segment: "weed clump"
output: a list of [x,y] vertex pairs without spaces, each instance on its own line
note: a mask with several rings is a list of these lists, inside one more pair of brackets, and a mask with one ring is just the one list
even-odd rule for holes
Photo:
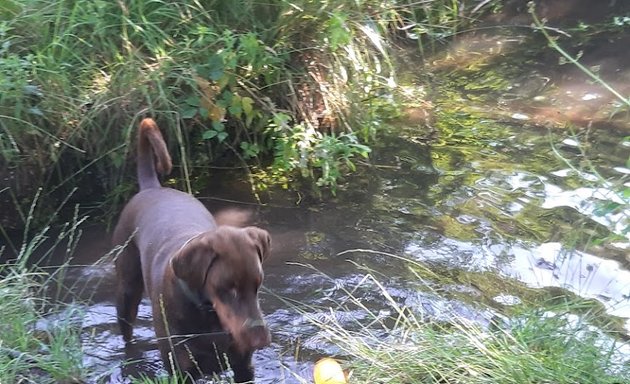
[[[542,383],[624,383],[630,381],[630,371],[627,360],[627,345],[613,339],[589,323],[591,319],[572,314],[574,304],[568,303],[563,305],[553,305],[543,310],[526,308],[501,327],[491,326],[487,328],[457,316],[447,323],[423,321],[407,309],[396,308],[397,318],[388,322],[397,325],[377,330],[363,326],[358,329],[350,329],[335,322],[327,320],[319,323],[333,343],[341,348],[354,382],[411,383],[495,383],[499,384]],[[388,323],[382,319],[372,319],[372,325]]]

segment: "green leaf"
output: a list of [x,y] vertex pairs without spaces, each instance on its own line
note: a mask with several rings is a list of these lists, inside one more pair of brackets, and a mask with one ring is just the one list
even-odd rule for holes
[[237,94],[232,94],[230,100],[230,106],[228,107],[228,111],[234,116],[240,119],[242,113],[241,100],[241,96]]
[[223,123],[219,121],[212,121],[212,126],[214,130],[218,133],[219,132],[223,132],[225,129],[225,127]]
[[244,51],[246,56],[248,57],[250,61],[253,61],[256,55],[260,50],[260,45],[256,36],[254,33],[249,33],[240,37],[240,48]]
[[181,113],[181,117],[185,119],[190,119],[196,116],[198,111],[198,108],[196,107],[187,107],[183,109]]
[[117,168],[121,168],[122,164],[123,165],[125,158],[125,157],[118,153],[112,153],[110,157],[111,159],[112,164]]
[[208,78],[215,81],[219,80],[223,76],[224,72],[224,65],[223,58],[217,54],[213,54],[208,61],[207,65],[208,69]]
[[218,101],[217,99],[217,103],[221,102],[225,103],[224,106],[226,107],[232,104],[233,103],[232,98],[233,100],[234,95],[231,91],[227,90],[226,89],[223,93],[222,91],[221,97]]
[[211,80],[216,81],[222,78],[224,73],[223,70],[218,70],[210,72],[209,77]]
[[232,115],[238,118],[240,118],[241,113],[242,115],[242,110],[241,106],[233,105],[229,107],[228,110]]
[[330,44],[333,51],[339,47],[346,44],[350,42],[351,36],[349,30],[346,25],[347,15],[342,14],[338,13],[333,13],[328,21],[327,26],[327,32]]
[[257,144],[256,143],[242,142],[241,141],[240,148],[242,149],[244,158],[247,159],[254,157],[255,157],[259,154],[260,150]]
[[253,100],[249,97],[244,97],[241,99],[241,103],[243,111],[247,117],[248,117],[252,116],[253,108]]
[[217,135],[219,142],[223,142],[228,136],[228,133],[224,131],[223,132],[219,132]]
[[197,96],[189,96],[189,97],[185,99],[185,103],[190,106],[198,107],[200,104],[200,98]]
[[203,132],[202,137],[205,140],[209,140],[217,136],[218,132],[214,130],[207,130]]

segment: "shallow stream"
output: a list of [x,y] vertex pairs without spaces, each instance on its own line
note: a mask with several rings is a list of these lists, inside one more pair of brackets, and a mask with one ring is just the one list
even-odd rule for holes
[[[302,311],[324,318],[360,284],[364,275],[370,270],[396,301],[425,314],[427,319],[448,319],[456,314],[484,324],[493,310],[563,294],[590,300],[607,314],[621,333],[630,334],[630,275],[628,203],[619,192],[629,183],[628,156],[630,152],[630,117],[602,118],[616,108],[614,98],[576,72],[537,62],[522,74],[510,67],[510,52],[523,42],[519,36],[502,37],[478,35],[457,40],[448,53],[430,63],[436,79],[428,83],[412,73],[407,76],[409,98],[424,95],[431,103],[419,104],[393,123],[389,133],[380,138],[369,161],[335,198],[320,202],[302,202],[299,195],[277,191],[265,205],[256,205],[247,183],[219,173],[209,190],[198,195],[213,210],[230,205],[255,210],[258,224],[272,232],[274,254],[265,267],[266,278],[260,301],[273,335],[272,345],[255,354],[257,383],[297,383],[310,378],[313,361],[339,352],[305,314],[290,307],[285,300],[301,304]],[[141,304],[135,344],[127,350],[117,330],[114,303],[114,273],[110,263],[97,263],[109,250],[109,234],[101,227],[86,227],[65,279],[89,302],[83,324],[86,361],[94,382],[123,383],[140,374],[154,375],[163,371],[150,321],[150,303],[145,299]],[[375,286],[361,285],[355,292],[367,308],[386,312],[387,301]],[[617,84],[628,95],[629,59],[602,62]],[[366,313],[337,309],[334,315],[338,322],[351,326]],[[417,280],[407,264],[396,257],[412,258],[432,272]],[[414,57],[406,59],[412,67]]]

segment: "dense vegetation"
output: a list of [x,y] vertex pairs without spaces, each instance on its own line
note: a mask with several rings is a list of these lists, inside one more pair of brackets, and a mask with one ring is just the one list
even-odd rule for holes
[[[395,84],[394,71],[388,54],[394,38],[406,28],[421,36],[451,33],[468,20],[462,17],[463,4],[437,1],[414,7],[413,2],[283,1],[75,1],[25,1],[5,0],[0,10],[0,148],[3,202],[21,209],[22,222],[3,218],[6,226],[20,227],[35,190],[41,185],[46,202],[65,196],[78,184],[77,199],[100,203],[103,211],[116,210],[133,187],[124,181],[132,168],[126,164],[132,154],[133,133],[140,116],[153,115],[166,133],[186,188],[191,189],[190,179],[206,172],[211,164],[247,167],[258,176],[257,189],[275,181],[295,187],[298,176],[309,184],[334,190],[345,169],[353,169],[355,156],[367,156],[369,139],[373,137],[380,121],[379,106]],[[478,15],[490,5],[474,11]]]

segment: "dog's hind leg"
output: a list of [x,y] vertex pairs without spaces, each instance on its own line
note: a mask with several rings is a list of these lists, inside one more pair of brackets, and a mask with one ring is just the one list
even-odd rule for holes
[[142,298],[144,286],[141,264],[139,253],[136,247],[133,243],[129,243],[125,249],[119,254],[115,262],[117,276],[118,280],[117,289],[117,301],[116,306],[119,326],[124,340],[128,342],[132,339],[133,325],[136,319],[139,305]]

